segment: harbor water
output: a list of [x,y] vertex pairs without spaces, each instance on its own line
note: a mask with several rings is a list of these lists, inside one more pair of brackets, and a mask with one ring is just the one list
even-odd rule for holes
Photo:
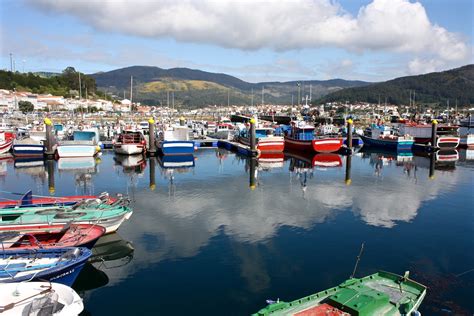
[[383,270],[402,274],[408,270],[411,278],[429,287],[419,312],[425,315],[472,315],[474,311],[474,153],[462,149],[454,159],[361,151],[350,157],[335,155],[303,156],[296,154],[275,155],[252,160],[222,149],[210,148],[197,150],[193,156],[183,156],[178,159],[146,158],[139,156],[118,156],[107,150],[99,158],[71,159],[52,161],[17,161],[7,157],[0,160],[0,191],[20,193],[32,189],[34,194],[52,196],[96,194],[106,191],[112,194],[120,193],[130,196],[134,213],[115,233],[101,238],[93,250],[94,256],[81,273],[73,286],[84,300],[84,315],[247,315],[265,307],[267,299],[292,300],[339,284],[350,276],[362,243],[364,250],[356,272],[359,277]]

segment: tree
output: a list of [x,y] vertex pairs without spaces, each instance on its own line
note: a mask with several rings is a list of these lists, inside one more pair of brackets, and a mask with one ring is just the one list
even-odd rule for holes
[[34,106],[31,102],[27,101],[19,101],[18,106],[19,106],[19,110],[25,114],[34,111]]

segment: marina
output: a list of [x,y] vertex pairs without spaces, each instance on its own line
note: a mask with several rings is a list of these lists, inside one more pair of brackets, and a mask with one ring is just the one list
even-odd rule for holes
[[[472,248],[472,216],[469,203],[474,167],[471,150],[460,149],[457,158],[449,164],[439,155],[398,154],[391,151],[381,152],[376,149],[359,149],[352,155],[326,154],[276,153],[253,158],[220,147],[199,149],[190,155],[146,157],[125,163],[111,150],[103,150],[99,159],[93,160],[93,166],[84,168],[80,157],[76,168],[72,157],[66,174],[59,169],[61,160],[44,162],[45,167],[16,168],[13,158],[1,160],[1,190],[20,193],[26,185],[43,198],[42,203],[50,203],[48,196],[56,203],[64,196],[90,197],[108,191],[111,199],[118,193],[128,195],[134,214],[120,228],[118,232],[102,236],[92,249],[92,255],[72,286],[83,299],[85,310],[94,315],[109,314],[125,315],[133,313],[133,302],[142,302],[143,313],[157,311],[166,314],[173,313],[175,304],[179,304],[182,314],[193,312],[219,315],[221,310],[230,304],[237,315],[252,314],[264,308],[268,299],[290,301],[325,288],[331,288],[347,279],[352,270],[361,242],[365,248],[355,276],[362,277],[381,270],[403,272],[409,270],[412,279],[428,287],[425,298],[418,309],[424,315],[444,315],[445,310],[462,315],[474,310],[469,294],[474,288],[474,283],[469,271],[474,258],[462,250]],[[127,291],[127,302],[105,306],[102,302],[122,294]],[[205,300],[210,295],[215,297],[210,306]],[[320,253],[331,260],[320,260]],[[187,297],[185,304],[179,297]]]

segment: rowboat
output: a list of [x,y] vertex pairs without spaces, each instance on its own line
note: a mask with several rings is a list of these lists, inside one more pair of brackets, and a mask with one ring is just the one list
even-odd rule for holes
[[35,225],[18,227],[13,231],[9,228],[0,227],[0,241],[1,249],[35,249],[39,248],[43,249],[69,247],[84,247],[91,249],[100,237],[105,234],[105,228],[101,226],[89,224],[76,224],[58,225],[41,226]]
[[128,199],[121,197],[114,202],[110,204],[102,202],[101,200],[83,200],[71,206],[67,205],[55,206],[41,206],[0,209],[0,228],[15,230],[21,227],[35,225],[42,227],[46,227],[52,224],[59,224],[64,225],[70,222],[77,224],[90,224],[103,226],[106,230],[106,234],[116,231],[125,220],[129,219],[133,211],[128,207],[129,201]]
[[407,271],[404,276],[386,272],[380,272],[361,278],[351,278],[337,286],[290,302],[278,301],[266,301],[270,304],[253,315],[259,316],[274,315],[295,315],[299,316],[320,315],[347,316],[356,315],[376,315],[381,316],[412,315],[416,315],[418,309],[426,294],[426,286],[410,279]]
[[5,199],[4,201],[0,201],[0,208],[13,208],[26,207],[45,206],[49,206],[72,205],[87,200],[93,200],[100,199],[104,203],[110,204],[116,201],[118,199],[110,197],[108,193],[104,192],[97,196],[85,195],[75,196],[57,197],[39,196],[33,195],[31,190],[23,194],[19,193],[10,193],[16,195],[22,195],[22,197],[18,200]]
[[0,283],[9,283],[39,280],[46,280],[71,286],[84,265],[91,255],[91,250],[81,247],[74,247],[72,248],[44,249],[26,250],[5,250],[0,253]]
[[76,292],[71,288],[65,285],[57,283],[41,282],[27,282],[18,284],[12,283],[4,284],[0,284],[0,314],[3,316],[26,315],[42,315],[65,316],[70,316],[79,315],[84,308],[82,300]]

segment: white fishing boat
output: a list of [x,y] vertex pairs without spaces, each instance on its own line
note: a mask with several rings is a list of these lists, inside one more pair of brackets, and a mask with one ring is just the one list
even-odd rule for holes
[[41,282],[27,282],[23,283],[14,283],[0,284],[0,314],[5,316],[22,315],[45,315],[66,316],[79,315],[84,308],[82,300],[76,292],[71,288],[65,285],[57,283]]
[[132,155],[141,154],[146,151],[146,141],[143,134],[138,131],[123,131],[114,141],[113,146],[115,153],[125,155]]
[[4,154],[8,152],[11,148],[13,143],[14,135],[13,133],[2,131],[0,131],[0,154]]
[[62,141],[58,144],[57,149],[57,154],[59,158],[82,157],[92,157],[96,155],[100,149],[99,132],[97,128],[91,128],[87,129],[78,130],[73,132],[73,140],[67,141]]

